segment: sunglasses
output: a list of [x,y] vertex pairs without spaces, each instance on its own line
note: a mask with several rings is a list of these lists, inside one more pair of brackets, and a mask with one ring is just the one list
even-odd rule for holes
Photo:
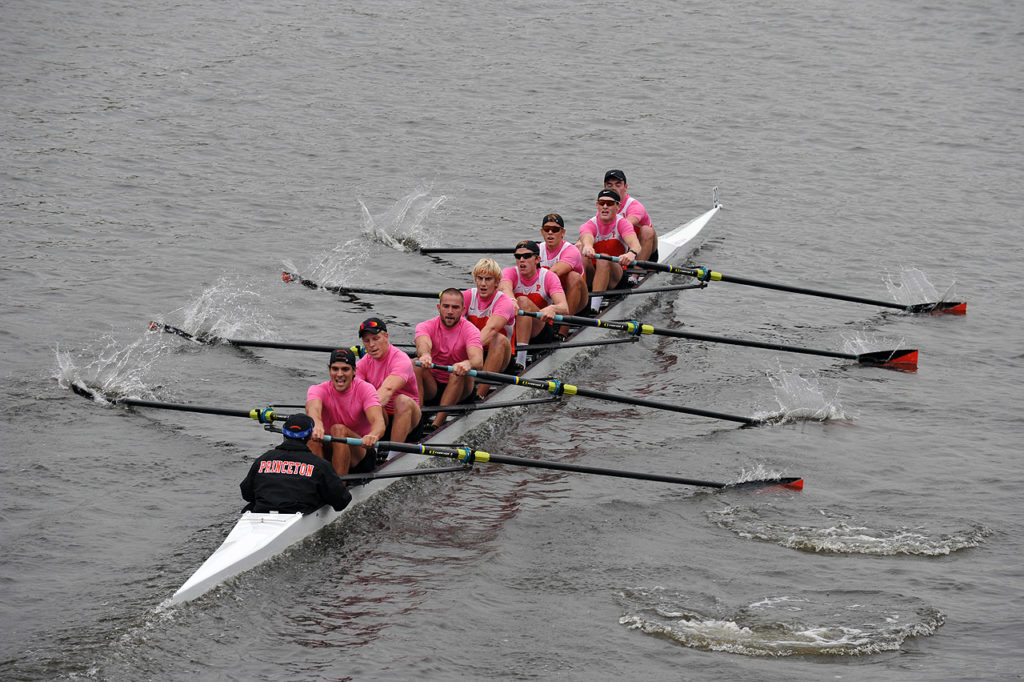
[[563,227],[556,225],[546,225],[542,227],[542,232],[552,233],[556,233],[564,229]]
[[602,201],[597,201],[597,205],[604,207],[613,206],[617,203],[612,200],[600,200]]
[[536,256],[538,254],[534,254],[531,250],[531,252],[519,253],[518,252],[513,255],[516,260],[525,259]]

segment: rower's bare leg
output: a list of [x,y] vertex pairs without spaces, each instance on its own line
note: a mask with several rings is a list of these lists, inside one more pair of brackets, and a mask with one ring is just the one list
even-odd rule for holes
[[[574,271],[569,271],[561,282],[566,293],[567,305],[571,314],[576,315],[580,313],[585,307],[589,305],[589,293],[584,276]],[[561,325],[557,332],[563,336],[567,336],[570,330],[569,325]]]
[[415,400],[406,395],[396,395],[394,399],[395,412],[391,419],[391,440],[398,442],[406,442],[410,432],[419,422],[422,416],[420,407]]
[[[528,344],[530,339],[535,335],[534,328],[534,323],[540,321],[536,318],[528,316],[517,316],[516,321],[516,335],[518,344]],[[524,296],[518,296],[517,301],[520,310],[534,313],[540,310],[533,301]]]
[[436,380],[432,372],[428,369],[415,365],[414,370],[417,380],[419,393],[422,404],[426,404],[437,395],[438,387]]
[[[486,371],[498,373],[503,372],[511,360],[512,350],[510,341],[504,336],[497,333],[491,340],[486,351],[483,368]],[[476,388],[477,395],[482,398],[486,395],[490,387],[490,384],[477,383]]]
[[[358,446],[350,446],[340,441],[336,441],[331,443],[333,452],[332,463],[336,472],[340,475],[346,474],[362,460],[366,453],[366,448]],[[333,439],[350,438],[362,438],[356,432],[341,424],[336,424],[331,426],[330,435]]]
[[653,226],[643,226],[639,228],[639,233],[638,237],[640,242],[641,248],[638,257],[639,260],[650,260],[650,257],[657,248],[658,243],[656,233]]
[[622,270],[618,264],[611,261],[603,260],[598,260],[595,265],[595,273],[591,290],[595,293],[601,293],[615,286],[621,277]]
[[[439,405],[443,407],[457,404],[469,396],[473,389],[474,385],[474,378],[468,375],[458,376],[452,374],[450,380],[440,398]],[[433,426],[439,426],[443,424],[447,416],[447,412],[438,412],[433,422]]]

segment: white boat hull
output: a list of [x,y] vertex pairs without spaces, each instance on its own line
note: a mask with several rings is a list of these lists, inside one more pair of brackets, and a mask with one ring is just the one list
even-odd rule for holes
[[[312,514],[282,514],[245,512],[222,544],[169,600],[170,605],[197,598],[232,577],[253,568],[314,533],[399,479],[387,478],[374,480],[365,485],[351,488],[352,502],[340,513],[327,505]],[[671,258],[681,257],[681,251],[690,245],[721,207],[717,203],[713,208],[669,233],[659,236],[660,262],[667,263]],[[453,443],[472,436],[472,432],[489,422],[493,416],[486,411],[475,411],[447,424],[424,441],[440,440]],[[559,368],[588,348],[567,348],[558,350],[532,366],[524,376],[528,378],[556,376]],[[428,458],[412,454],[402,454],[389,461],[385,467],[388,472],[408,471],[417,467]],[[502,401],[535,397],[536,390],[509,384],[499,388],[492,396],[499,395]],[[616,317],[627,318],[644,303],[642,295],[624,297],[613,309]],[[575,337],[573,341],[593,341],[610,335],[610,331],[588,326]]]

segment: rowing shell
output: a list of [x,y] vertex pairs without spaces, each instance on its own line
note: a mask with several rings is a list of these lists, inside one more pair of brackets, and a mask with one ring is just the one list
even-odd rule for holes
[[[311,535],[395,482],[398,478],[380,478],[350,489],[353,501],[340,513],[327,505],[310,514],[244,513],[221,545],[173,595],[167,603],[175,604],[195,599],[230,578],[246,571],[281,553],[290,546]],[[696,218],[666,234],[658,236],[661,263],[687,256],[695,247],[698,235],[721,207],[716,200],[714,207]],[[424,439],[425,444],[442,436],[446,442],[460,441],[495,416],[476,410],[450,421]],[[585,349],[567,348],[554,351],[528,368],[522,376],[530,378],[558,375],[559,368],[569,362]],[[413,470],[423,463],[424,457],[413,454],[399,454],[378,470],[394,474]],[[629,317],[642,303],[640,296],[627,296],[605,309],[603,316],[614,310],[617,317]],[[488,396],[488,401],[500,393],[502,399],[518,400],[528,389],[516,386],[502,386]],[[593,341],[607,335],[607,331],[594,327],[580,329],[576,341]],[[649,278],[640,282],[638,289],[648,284]]]

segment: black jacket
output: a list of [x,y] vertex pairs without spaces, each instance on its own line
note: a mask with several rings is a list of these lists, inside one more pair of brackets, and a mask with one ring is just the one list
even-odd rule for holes
[[254,462],[247,476],[240,484],[242,497],[249,503],[244,509],[259,513],[274,511],[285,513],[310,513],[328,503],[337,511],[344,509],[351,500],[351,495],[328,461],[313,454],[303,441],[286,439],[282,444],[267,452]]

